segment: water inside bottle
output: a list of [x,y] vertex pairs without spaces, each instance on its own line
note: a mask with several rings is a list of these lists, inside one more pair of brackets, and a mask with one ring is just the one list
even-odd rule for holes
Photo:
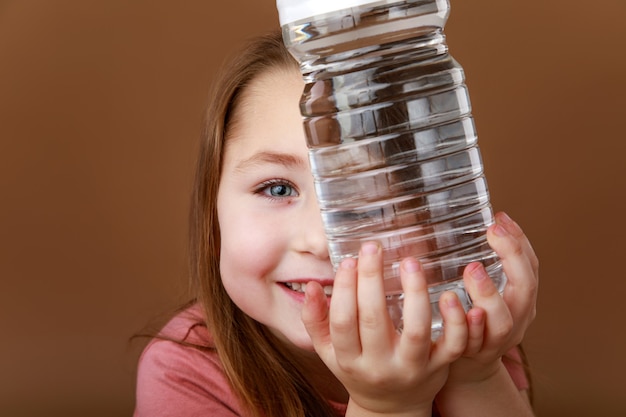
[[386,290],[389,310],[397,329],[402,330],[402,291],[399,278],[399,266],[402,259],[412,255],[421,261],[427,275],[433,310],[433,337],[439,336],[443,325],[437,302],[442,292],[450,290],[458,294],[466,310],[471,307],[471,300],[463,288],[462,271],[472,261],[482,261],[500,291],[506,282],[500,261],[486,242],[485,230],[494,221],[463,70],[448,52],[442,28],[448,13],[438,1],[417,2],[377,3],[373,5],[322,16],[283,28],[288,47],[300,62],[306,86],[301,101],[301,109],[317,195],[327,235],[331,260],[336,267],[344,257],[356,257],[362,241],[379,241],[383,248]]

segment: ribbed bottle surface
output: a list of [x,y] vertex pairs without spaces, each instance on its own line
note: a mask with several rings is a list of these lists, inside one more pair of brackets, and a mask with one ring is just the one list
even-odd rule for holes
[[398,328],[402,327],[402,294],[399,276],[400,261],[407,256],[416,256],[423,264],[428,277],[433,309],[433,330],[436,337],[443,324],[437,306],[439,295],[446,290],[456,291],[466,309],[472,304],[462,285],[462,271],[469,262],[481,261],[501,291],[506,280],[499,260],[486,241],[486,228],[494,222],[463,70],[448,52],[443,31],[449,8],[447,0],[389,2],[384,1],[314,17],[282,26],[285,43],[299,62],[306,85],[300,104],[317,195],[323,218],[332,262],[336,267],[344,256],[356,257],[362,241],[376,240],[382,243],[389,310]]

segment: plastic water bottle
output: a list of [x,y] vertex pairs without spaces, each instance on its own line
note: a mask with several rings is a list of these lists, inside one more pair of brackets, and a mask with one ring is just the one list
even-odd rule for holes
[[433,339],[439,335],[443,325],[438,306],[439,295],[448,290],[456,291],[466,311],[472,304],[463,286],[462,271],[472,261],[481,261],[501,292],[506,282],[501,263],[486,241],[486,229],[494,221],[463,70],[448,52],[443,30],[450,8],[447,0],[380,1],[364,0],[277,0],[284,42],[299,64],[306,85],[300,103],[313,175],[332,262],[336,267],[344,257],[356,257],[363,241],[375,240],[382,244],[388,308],[395,325],[401,332],[403,296],[399,276],[399,264],[404,257],[414,256],[421,261],[427,275],[433,314],[432,329]]

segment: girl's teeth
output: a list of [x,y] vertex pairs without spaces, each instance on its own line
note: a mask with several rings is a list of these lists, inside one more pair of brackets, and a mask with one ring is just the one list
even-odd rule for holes
[[[306,290],[306,283],[299,283],[293,282],[295,283],[286,283],[286,286],[290,288],[292,290],[298,292],[304,293]],[[332,285],[327,285],[329,286],[324,286],[323,288],[325,295],[330,296],[332,295],[332,291],[333,289]]]

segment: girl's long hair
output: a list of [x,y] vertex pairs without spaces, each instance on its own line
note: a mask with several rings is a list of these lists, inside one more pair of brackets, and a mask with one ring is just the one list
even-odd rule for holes
[[190,264],[191,290],[204,311],[207,327],[214,340],[215,346],[233,390],[240,399],[244,408],[253,415],[266,417],[321,416],[333,415],[331,407],[316,391],[299,369],[296,362],[266,328],[246,315],[231,301],[222,284],[219,271],[220,237],[216,205],[226,138],[235,108],[240,105],[242,94],[252,81],[261,74],[278,69],[298,69],[297,64],[284,46],[279,31],[254,40],[224,69],[216,81],[209,105],[199,153],[191,204],[190,219]]

